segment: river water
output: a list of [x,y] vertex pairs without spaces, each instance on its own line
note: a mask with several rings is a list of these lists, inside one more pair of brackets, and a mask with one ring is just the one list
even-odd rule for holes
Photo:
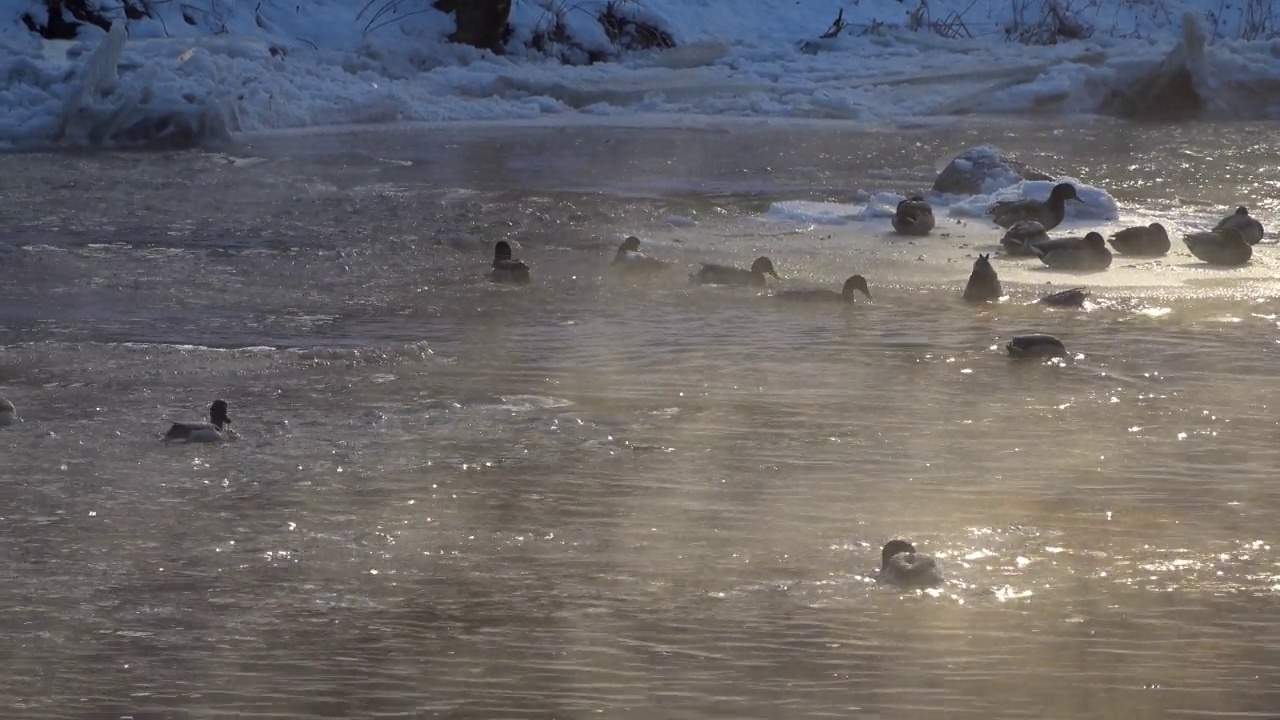
[[[1035,307],[1036,283],[1007,282],[1008,300],[976,309],[958,301],[972,253],[941,232],[912,244],[886,238],[877,223],[783,227],[759,220],[777,200],[846,200],[926,185],[953,151],[985,141],[1112,191],[1125,215],[1151,215],[1194,228],[1245,202],[1270,226],[1280,219],[1276,125],[1150,126],[1002,122],[896,128],[750,123],[713,128],[385,128],[260,137],[231,153],[1,155],[0,387],[26,421],[0,431],[1,706],[5,717],[940,718],[1275,716],[1280,712],[1280,559],[1276,551],[1280,292],[1268,243],[1247,271],[1204,271],[1184,254],[1084,278],[1097,301],[1083,312]],[[648,282],[618,281],[604,267],[625,234],[652,238],[656,252],[685,266],[771,254],[787,284],[835,287],[854,270],[868,275],[876,300],[849,308],[783,305],[760,291],[690,287],[683,268]],[[899,535],[938,557],[949,582],[934,592],[898,592],[873,582],[880,544]],[[218,446],[166,446],[157,441],[170,419],[200,419],[215,396],[227,399],[241,440]],[[1059,333],[1074,352],[1064,364],[1013,363],[999,344],[1027,329]],[[503,237],[534,270],[534,285],[513,289],[483,281],[493,241]]]

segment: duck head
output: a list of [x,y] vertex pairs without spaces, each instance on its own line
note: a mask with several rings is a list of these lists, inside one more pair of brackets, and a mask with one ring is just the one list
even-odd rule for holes
[[924,197],[918,195],[914,195],[906,198],[898,203],[898,207],[901,208],[903,204],[910,203],[924,203],[925,201]]
[[1106,249],[1105,239],[1099,232],[1088,232],[1084,239],[1086,245],[1092,250]]
[[1166,228],[1161,223],[1153,222],[1148,227],[1154,234],[1167,240],[1169,237]]
[[751,270],[752,274],[762,275],[766,274],[771,275],[777,279],[781,279],[777,274],[771,261],[768,257],[759,257],[752,263]]
[[882,550],[882,569],[887,565],[890,558],[900,553],[906,552],[915,553],[916,550],[912,543],[901,539],[894,539],[885,544]]
[[618,252],[634,252],[639,251],[641,242],[639,238],[635,236],[629,236],[624,241],[620,247]]
[[1249,213],[1247,207],[1243,206],[1239,206],[1234,213],[1236,216],[1249,217]]
[[872,298],[867,282],[863,276],[859,275],[853,275],[847,279],[842,288],[842,295],[847,299],[852,299],[855,290],[863,293],[868,299]]
[[210,410],[210,422],[221,430],[226,426],[232,424],[228,414],[228,405],[224,400],[218,399],[212,403]]
[[1069,183],[1061,183],[1056,185],[1051,191],[1049,201],[1065,202],[1067,200],[1073,200],[1083,203],[1074,186]]
[[495,263],[512,259],[513,254],[511,246],[507,241],[503,240],[496,243],[494,250],[494,261]]
[[12,413],[16,414],[16,409],[12,402],[5,398],[0,398],[0,412]]

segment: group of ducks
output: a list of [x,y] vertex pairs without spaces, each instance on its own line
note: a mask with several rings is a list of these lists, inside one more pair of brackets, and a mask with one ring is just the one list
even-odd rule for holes
[[[1067,201],[1083,202],[1072,184],[1060,183],[1054,187],[1046,201],[1027,199],[997,202],[987,211],[996,225],[1007,230],[999,242],[1007,255],[1037,257],[1047,266],[1063,270],[1084,272],[1101,271],[1110,267],[1113,255],[1101,233],[1090,232],[1083,236],[1050,238],[1048,232],[1064,222]],[[1248,263],[1252,256],[1252,247],[1262,240],[1264,233],[1262,224],[1250,215],[1246,207],[1241,206],[1232,214],[1225,217],[1210,231],[1187,234],[1183,241],[1193,256],[1209,265],[1238,266]],[[1159,222],[1120,230],[1108,239],[1113,249],[1120,254],[1141,257],[1160,257],[1170,252],[1171,242],[1167,231]],[[895,232],[908,235],[926,235],[936,226],[932,209],[922,196],[912,196],[899,202],[892,221]]]
[[[699,284],[762,287],[766,285],[768,275],[781,280],[769,257],[758,257],[749,269],[713,263],[704,263],[690,277],[691,282]],[[627,276],[644,276],[666,272],[674,268],[675,264],[645,254],[641,249],[641,240],[631,235],[620,244],[609,267],[611,271]],[[771,296],[781,300],[817,302],[853,302],[858,292],[870,299],[872,295],[866,280],[862,275],[856,274],[848,278],[839,292],[822,288],[802,288],[779,290]],[[529,266],[513,258],[512,249],[508,241],[498,241],[494,249],[494,258],[488,277],[494,283],[528,284],[531,280]]]

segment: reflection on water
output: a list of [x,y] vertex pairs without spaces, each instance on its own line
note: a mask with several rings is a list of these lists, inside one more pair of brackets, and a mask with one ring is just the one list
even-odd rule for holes
[[[1011,286],[1009,301],[980,309],[957,303],[960,285],[919,287],[887,273],[870,275],[877,302],[846,308],[779,304],[758,291],[688,286],[682,271],[650,283],[621,282],[602,272],[616,235],[677,215],[698,221],[667,254],[694,263],[705,246],[741,263],[769,238],[733,240],[729,223],[783,188],[919,182],[939,149],[981,134],[973,128],[863,142],[820,134],[789,156],[775,135],[705,156],[708,187],[759,182],[758,161],[777,164],[769,184],[725,197],[628,193],[672,175],[633,133],[620,135],[618,194],[519,190],[525,180],[569,175],[557,150],[610,137],[592,132],[558,145],[535,133],[484,151],[467,137],[423,149],[424,167],[390,181],[380,160],[275,157],[246,173],[206,156],[0,157],[16,188],[0,205],[14,227],[0,256],[0,391],[18,404],[27,423],[0,432],[5,717],[333,716],[500,717],[1166,717],[1174,714],[1272,716],[1278,706],[1275,522],[1277,298],[1266,290],[1210,299],[1101,290],[1087,313],[1026,306],[1038,289]],[[1135,181],[1112,131],[1047,132],[1017,141],[1071,158],[1090,145],[1092,168],[1138,196],[1246,197],[1268,212],[1255,182],[1189,156],[1190,130],[1127,130],[1152,166],[1172,166],[1168,190]],[[872,581],[881,542],[905,535],[941,561],[949,582],[935,592],[896,593]],[[222,447],[161,447],[165,419],[197,418],[215,395],[227,398],[242,441]],[[837,286],[855,250],[801,245],[774,252],[787,283]],[[1013,363],[999,350],[1004,338],[1032,328],[1060,334],[1074,353],[1064,364]],[[518,290],[482,281],[492,239],[516,239],[538,282]],[[487,185],[466,167],[498,168],[517,158],[522,169]],[[83,197],[32,216],[30,202],[48,194]],[[599,158],[573,170],[604,172]]]

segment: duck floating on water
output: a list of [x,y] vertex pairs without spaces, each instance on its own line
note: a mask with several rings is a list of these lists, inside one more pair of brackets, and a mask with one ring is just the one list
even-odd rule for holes
[[882,560],[878,578],[883,583],[909,587],[926,587],[935,586],[943,582],[942,574],[934,558],[926,554],[918,553],[912,543],[901,539],[893,539],[882,548]]
[[1031,246],[1050,240],[1044,225],[1035,220],[1024,220],[1015,223],[1009,227],[1000,242],[1006,254],[1013,256],[1035,256]]
[[1119,231],[1110,238],[1110,243],[1115,250],[1122,254],[1145,257],[1156,257],[1166,255],[1171,248],[1171,242],[1167,231],[1161,223],[1154,222],[1147,226],[1127,228]]
[[1056,269],[1075,271],[1100,271],[1109,268],[1113,259],[1111,251],[1106,247],[1106,241],[1100,233],[1090,232],[1084,238],[1072,237],[1054,239],[1032,246],[1032,250],[1046,266]]
[[1088,289],[1083,287],[1078,287],[1063,290],[1048,294],[1039,299],[1037,303],[1055,307],[1064,307],[1079,308],[1083,306],[1090,293]]
[[1250,215],[1247,207],[1241,206],[1232,214],[1222,219],[1215,227],[1215,231],[1221,231],[1227,228],[1233,228],[1239,231],[1244,240],[1250,245],[1256,245],[1263,239],[1264,229],[1261,223]]
[[1233,227],[1227,227],[1221,230],[1186,235],[1184,241],[1192,255],[1208,264],[1222,266],[1240,266],[1249,262],[1252,255],[1252,247],[1239,230]]
[[0,397],[0,427],[10,426],[22,422],[17,413],[16,408],[12,402],[5,398]]
[[514,259],[511,246],[507,241],[503,240],[496,243],[494,250],[494,258],[488,278],[493,282],[519,284],[528,284],[531,280],[528,266],[524,263]]
[[1005,346],[1010,357],[1019,358],[1042,358],[1061,357],[1067,354],[1064,343],[1055,336],[1044,333],[1034,333],[1013,337]]
[[855,299],[855,292],[862,292],[868,299],[872,298],[867,282],[863,276],[855,274],[847,279],[839,293],[826,289],[803,289],[785,290],[777,292],[772,296],[778,299],[790,301],[815,302],[836,302],[853,303]]
[[646,255],[640,250],[641,242],[637,236],[628,236],[619,247],[611,264],[611,268],[623,272],[644,274],[666,270],[670,267],[669,263]]
[[776,272],[770,258],[762,256],[756,259],[749,270],[736,267],[708,263],[704,263],[701,267],[692,277],[693,281],[700,284],[737,285],[750,286],[764,286],[766,282],[766,275],[770,275],[777,279],[781,279]]
[[993,222],[1002,227],[1009,228],[1021,221],[1030,220],[1039,221],[1045,230],[1050,230],[1059,225],[1065,219],[1065,201],[1070,200],[1081,201],[1074,186],[1069,183],[1060,183],[1052,189],[1049,198],[1045,201],[1029,199],[1006,201],[999,201],[986,212],[993,216]]
[[231,421],[228,414],[228,404],[224,401],[220,399],[214,401],[210,407],[210,423],[197,423],[175,422],[165,435],[164,441],[178,441],[206,443],[211,442],[220,442],[234,436],[230,427]]
[[990,262],[990,255],[979,254],[978,258],[974,261],[972,270],[963,294],[964,300],[970,302],[985,302],[998,299],[1002,294],[1002,288],[996,271]]
[[893,229],[900,234],[921,236],[926,235],[934,228],[936,223],[932,208],[923,197],[917,195],[905,199],[899,202],[892,220]]

